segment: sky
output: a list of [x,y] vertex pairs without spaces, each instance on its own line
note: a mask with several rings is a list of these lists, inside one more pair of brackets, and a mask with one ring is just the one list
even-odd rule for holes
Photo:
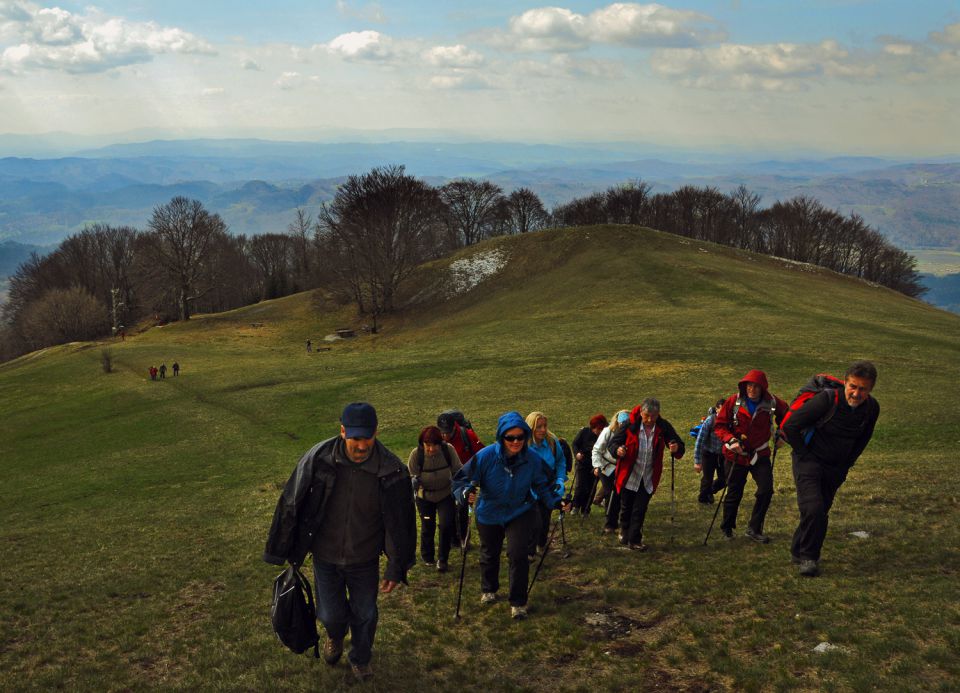
[[537,142],[631,142],[723,152],[742,150],[915,157],[960,155],[960,0],[670,0],[664,3],[445,1],[396,2],[277,0],[254,2],[215,0],[103,0],[95,3],[0,0],[0,134],[72,133],[82,135],[262,137],[268,139],[348,139],[358,131],[418,131],[462,139]]

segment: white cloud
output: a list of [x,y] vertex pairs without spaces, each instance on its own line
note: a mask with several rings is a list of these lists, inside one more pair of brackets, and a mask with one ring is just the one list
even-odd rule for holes
[[393,41],[390,37],[373,30],[345,33],[336,37],[325,46],[326,50],[333,55],[352,61],[384,61],[394,57]]
[[437,67],[468,68],[479,67],[485,62],[483,55],[470,49],[464,45],[459,44],[451,46],[437,46],[423,52],[423,58],[430,65]]
[[11,41],[0,54],[0,71],[25,72],[32,69],[44,69],[74,73],[103,72],[122,66],[151,61],[157,55],[173,53],[212,54],[214,49],[206,42],[190,33],[174,27],[162,27],[152,22],[138,23],[107,17],[94,10],[89,10],[83,16],[57,8],[41,8],[32,2],[5,4],[0,14],[0,33]]
[[245,70],[254,71],[262,71],[261,65],[257,61],[248,58],[243,60],[241,64],[241,68]]
[[672,9],[658,4],[614,3],[586,15],[557,7],[545,7],[528,10],[510,20],[506,31],[494,32],[490,37],[491,42],[502,48],[523,51],[566,52],[585,49],[594,44],[619,44],[637,47],[696,46],[723,40],[725,35],[717,21],[702,13]]
[[299,72],[287,71],[289,72],[283,72],[280,76],[274,83],[280,90],[291,90],[297,88],[303,84],[304,78]]
[[942,32],[930,32],[930,40],[935,43],[943,45],[960,47],[960,21],[946,26]]
[[433,76],[428,83],[430,88],[438,90],[469,90],[486,89],[491,88],[490,84],[484,77],[471,73],[456,72],[450,74]]

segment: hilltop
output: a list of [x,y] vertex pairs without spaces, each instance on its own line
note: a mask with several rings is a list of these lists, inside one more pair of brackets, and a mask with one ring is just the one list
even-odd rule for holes
[[[676,465],[677,513],[671,524],[668,484],[654,497],[647,522],[649,554],[622,552],[600,536],[597,516],[566,519],[571,559],[548,558],[532,596],[530,620],[514,625],[502,609],[479,612],[475,553],[468,556],[464,622],[452,624],[456,580],[417,566],[406,589],[383,600],[373,667],[393,674],[393,690],[609,690],[624,687],[696,690],[949,688],[957,676],[958,497],[944,482],[960,438],[954,387],[960,378],[960,317],[865,282],[807,266],[634,227],[599,226],[492,239],[421,267],[406,288],[406,309],[385,322],[380,334],[327,343],[323,338],[339,327],[361,328],[351,309],[316,291],[139,332],[118,343],[63,345],[0,365],[0,430],[6,464],[0,468],[0,535],[6,562],[1,593],[0,687],[15,688],[108,688],[266,689],[281,678],[293,690],[338,689],[349,675],[283,651],[267,625],[269,586],[276,571],[258,559],[280,487],[304,449],[333,433],[343,403],[364,398],[378,406],[383,441],[405,458],[422,427],[449,405],[464,409],[486,443],[505,409],[546,411],[553,431],[570,439],[593,413],[632,406],[648,395],[662,400],[664,416],[685,431],[750,368],[764,368],[775,392],[788,399],[816,371],[841,372],[853,358],[873,358],[881,374],[875,393],[883,410],[875,438],[839,495],[827,542],[824,577],[801,582],[789,562],[788,543],[797,515],[786,450],[778,461],[768,547],[740,541],[700,546],[712,509],[698,507],[690,457]],[[146,367],[178,360],[181,377],[149,382]],[[101,349],[109,346],[116,372],[100,371]],[[844,648],[822,657],[811,650],[823,640]],[[586,618],[598,614],[618,627],[607,630]],[[330,350],[306,354],[305,339]]]

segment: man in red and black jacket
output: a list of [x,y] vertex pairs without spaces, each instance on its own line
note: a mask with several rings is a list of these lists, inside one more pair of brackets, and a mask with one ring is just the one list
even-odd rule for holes
[[[757,487],[751,518],[745,536],[760,543],[768,543],[769,539],[763,532],[763,523],[773,495],[773,473],[771,461],[771,435],[774,430],[774,417],[778,425],[789,409],[787,403],[769,392],[766,374],[760,370],[751,370],[739,382],[738,392],[726,399],[716,416],[714,433],[724,445],[725,473],[730,477],[723,508],[722,532],[727,539],[732,538],[748,472],[752,475]],[[776,446],[783,442],[777,436]]]
[[[485,447],[471,427],[460,426],[452,412],[444,412],[438,415],[436,425],[440,429],[443,440],[454,447],[462,466],[466,464],[475,454]],[[458,542],[463,546],[463,542],[466,535],[469,518],[469,509],[466,503],[458,505],[457,511],[458,515],[455,524]]]

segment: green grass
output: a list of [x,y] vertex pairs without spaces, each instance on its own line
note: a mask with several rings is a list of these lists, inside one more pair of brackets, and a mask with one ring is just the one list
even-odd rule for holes
[[[663,415],[684,432],[751,367],[764,368],[775,392],[788,399],[813,372],[841,372],[853,358],[872,358],[881,372],[875,394],[883,409],[874,440],[837,496],[819,580],[800,580],[789,562],[789,539],[798,517],[787,451],[778,460],[767,547],[740,541],[700,545],[713,510],[698,505],[690,458],[676,463],[676,514],[671,524],[668,478],[653,500],[644,530],[651,552],[637,556],[600,535],[599,516],[566,519],[571,558],[548,557],[532,595],[530,619],[514,624],[504,603],[480,610],[476,553],[468,555],[463,621],[453,623],[458,566],[445,576],[418,565],[407,588],[383,598],[374,661],[377,690],[608,690],[625,688],[676,690],[957,690],[960,625],[957,594],[960,513],[951,475],[960,438],[955,394],[960,375],[960,317],[851,278],[641,229],[596,227],[491,241],[460,255],[500,246],[511,258],[502,272],[463,297],[442,297],[443,260],[424,267],[414,281],[428,299],[386,322],[382,333],[330,344],[330,351],[306,354],[304,340],[326,347],[323,336],[356,321],[348,310],[303,294],[147,331],[111,346],[117,372],[101,373],[99,345],[65,345],[0,366],[0,547],[0,689],[263,689],[328,690],[349,686],[349,672],[286,652],[273,637],[268,618],[270,585],[277,570],[259,559],[279,490],[303,450],[333,433],[343,404],[361,398],[377,405],[384,443],[405,458],[421,428],[449,405],[464,408],[487,443],[498,415],[508,409],[547,411],[552,430],[569,438],[598,410],[610,414],[652,395],[663,401]],[[146,367],[178,360],[182,376],[150,383]],[[824,656],[811,651],[822,640],[844,648]],[[740,525],[753,499],[749,481]]]

